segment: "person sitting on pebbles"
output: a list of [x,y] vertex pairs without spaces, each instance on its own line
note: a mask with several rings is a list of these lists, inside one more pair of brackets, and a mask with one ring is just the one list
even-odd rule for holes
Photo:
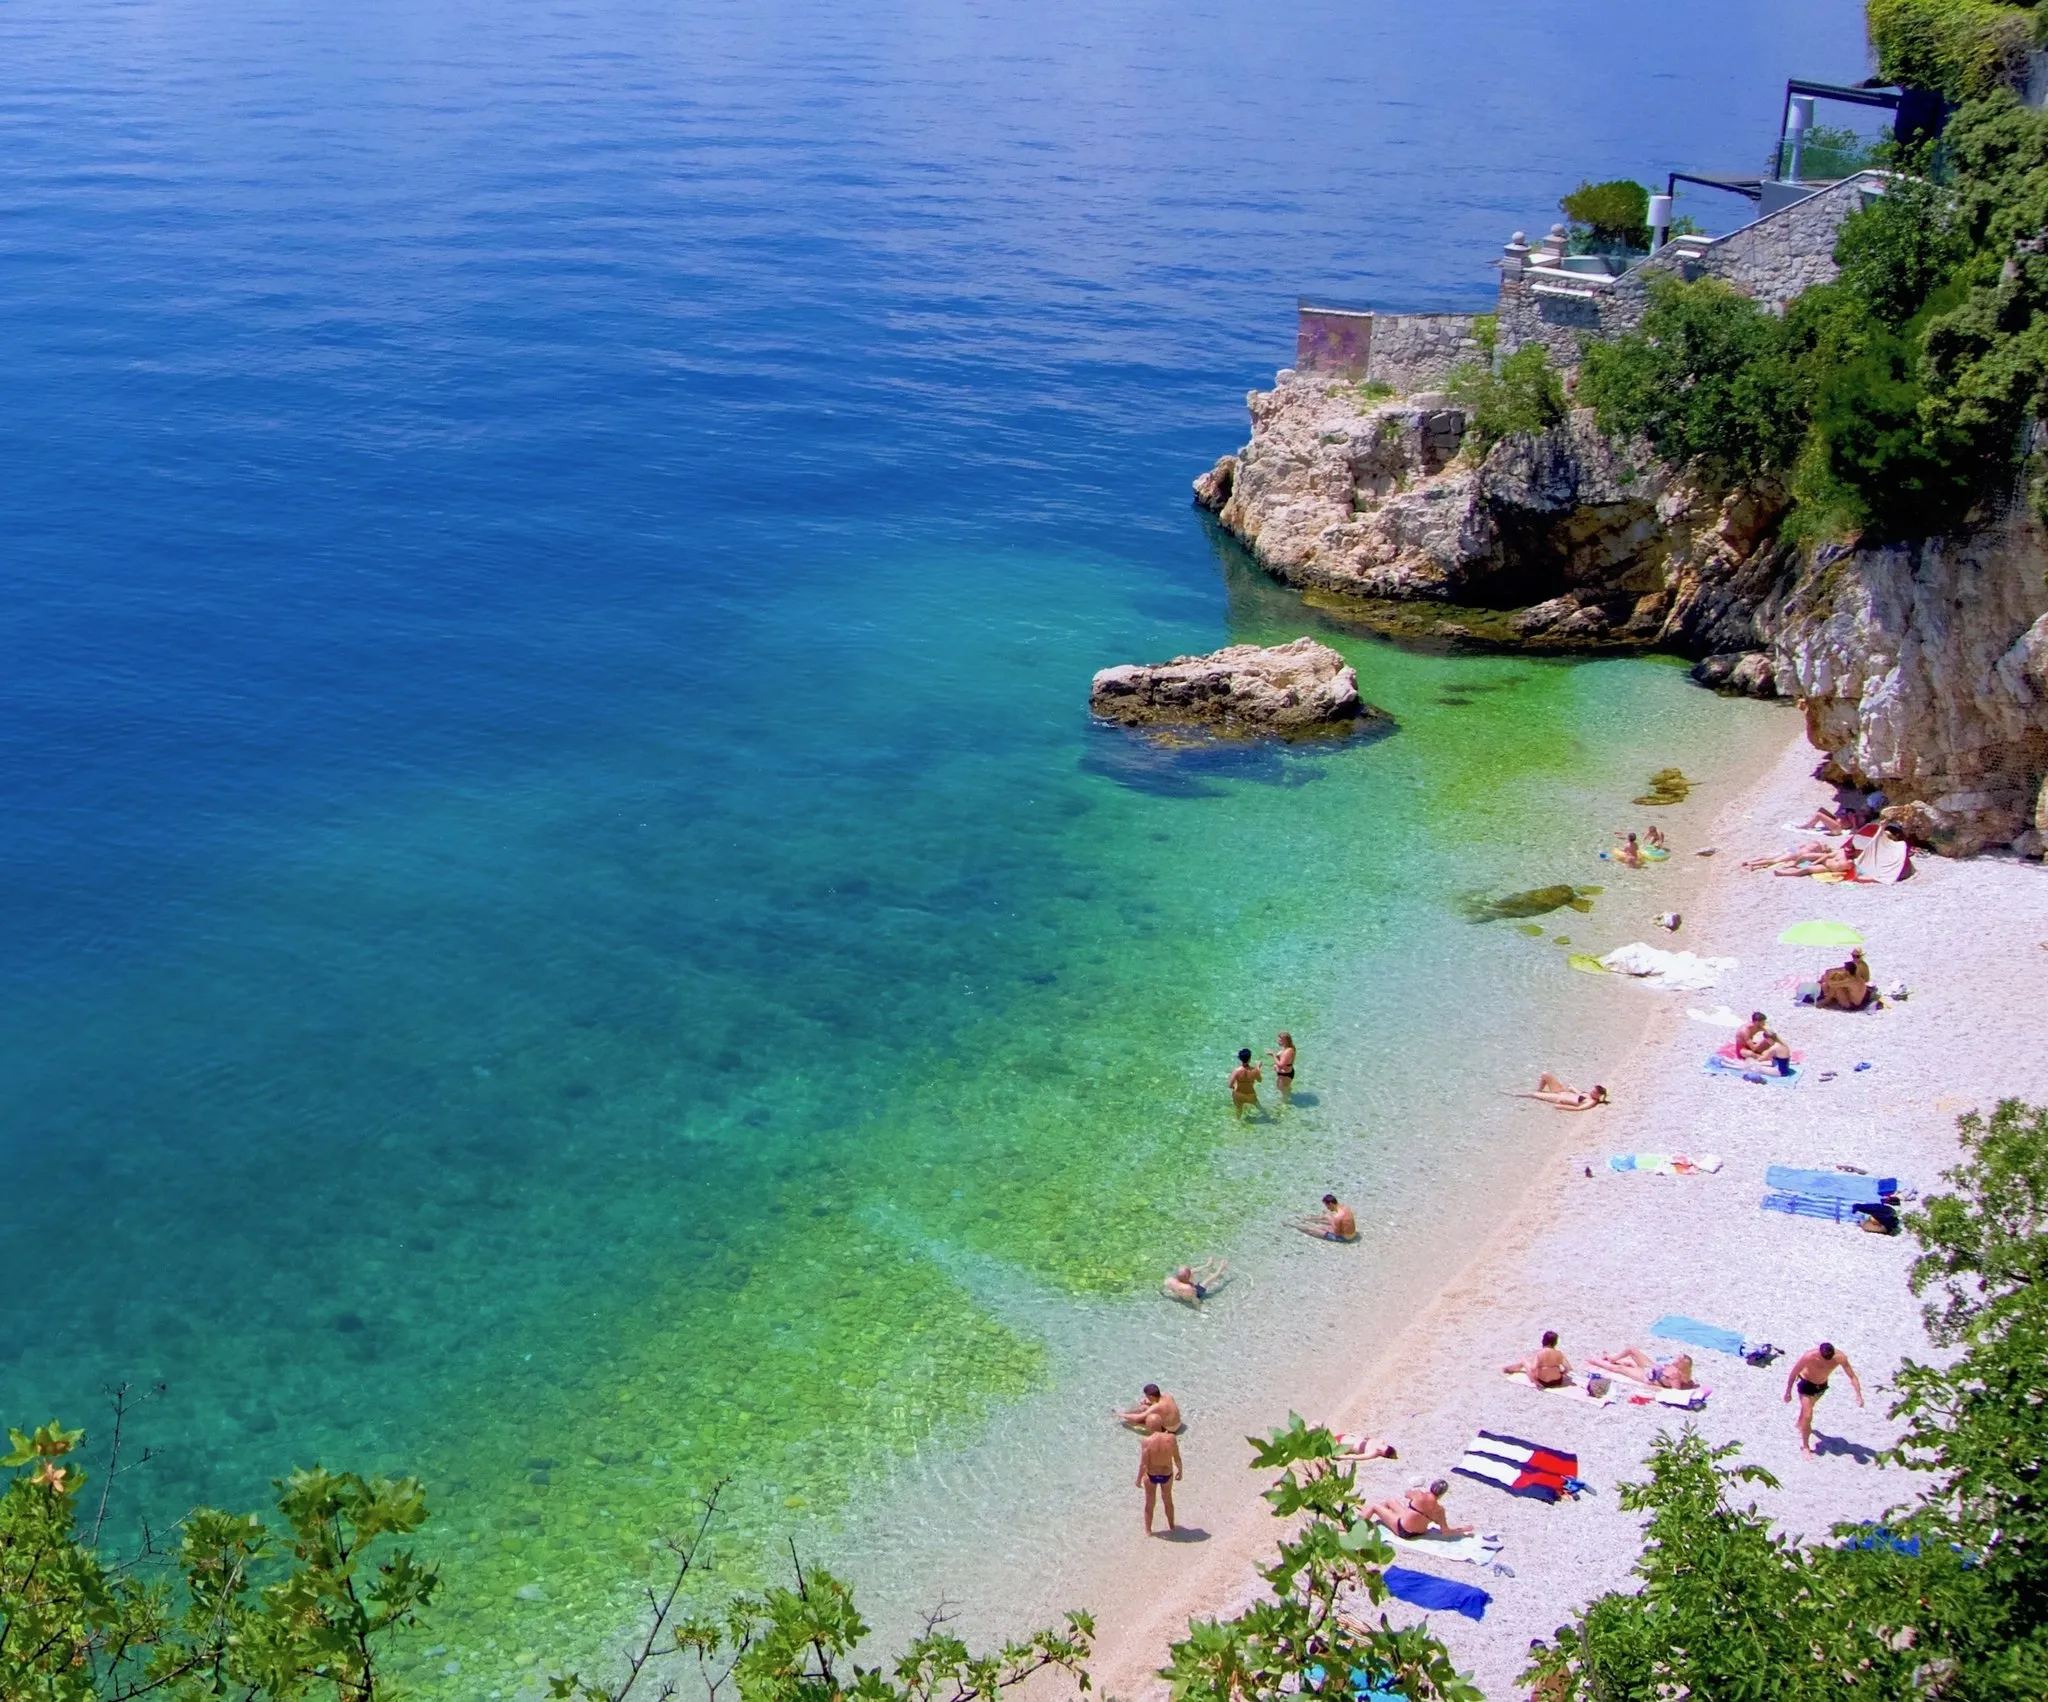
[[1559,1333],[1555,1330],[1546,1330],[1542,1335],[1539,1350],[1534,1354],[1504,1366],[1503,1372],[1510,1375],[1519,1373],[1526,1375],[1530,1383],[1540,1388],[1562,1387],[1569,1382],[1572,1372],[1570,1362],[1559,1348]]
[[1198,1267],[1183,1264],[1162,1282],[1162,1291],[1169,1297],[1197,1307],[1221,1288],[1227,1279],[1228,1263],[1222,1260],[1208,1260]]
[[1355,1215],[1349,1207],[1341,1204],[1334,1194],[1327,1193],[1321,1198],[1324,1210],[1320,1216],[1288,1221],[1288,1226],[1314,1238],[1345,1243],[1354,1242],[1359,1238]]

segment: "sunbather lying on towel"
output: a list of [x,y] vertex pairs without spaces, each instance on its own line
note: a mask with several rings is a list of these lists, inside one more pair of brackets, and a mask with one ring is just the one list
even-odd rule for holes
[[1855,860],[1845,845],[1838,846],[1822,841],[1814,841],[1786,853],[1750,859],[1741,866],[1751,872],[1767,869],[1780,876],[1801,876],[1825,873],[1851,878],[1855,875]]
[[1391,1500],[1373,1505],[1366,1510],[1366,1519],[1381,1523],[1396,1533],[1409,1538],[1421,1537],[1434,1527],[1451,1536],[1469,1535],[1477,1528],[1469,1525],[1455,1526],[1450,1524],[1440,1498],[1450,1487],[1446,1479],[1439,1479],[1425,1487],[1419,1483],[1410,1487],[1401,1500]]
[[1573,1367],[1558,1348],[1559,1335],[1554,1329],[1543,1332],[1540,1349],[1535,1354],[1504,1366],[1503,1371],[1508,1374],[1524,1373],[1531,1383],[1542,1388],[1561,1387],[1569,1381]]
[[1605,1087],[1597,1083],[1588,1091],[1574,1089],[1553,1072],[1542,1072],[1535,1091],[1516,1093],[1508,1092],[1507,1096],[1534,1099],[1564,1110],[1583,1111],[1609,1103],[1610,1095]]
[[1668,1361],[1660,1362],[1639,1347],[1627,1346],[1609,1355],[1588,1355],[1588,1366],[1627,1380],[1665,1389],[1688,1390],[1697,1387],[1693,1374],[1693,1363],[1690,1355],[1680,1354]]
[[1381,1438],[1352,1434],[1332,1430],[1332,1435],[1339,1448],[1337,1459],[1349,1459],[1398,1458],[1395,1446]]
[[1874,995],[1871,972],[1860,948],[1854,950],[1849,961],[1841,966],[1824,972],[1820,978],[1817,1004],[1849,1011],[1860,1010],[1873,1001]]

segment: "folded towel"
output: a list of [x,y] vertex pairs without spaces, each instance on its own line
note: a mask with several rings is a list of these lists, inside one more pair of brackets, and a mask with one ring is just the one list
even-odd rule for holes
[[1453,1611],[1475,1620],[1481,1620],[1492,1597],[1479,1587],[1396,1566],[1386,1568],[1382,1575],[1391,1595],[1425,1609]]
[[1744,1354],[1744,1339],[1740,1333],[1681,1315],[1666,1315],[1658,1319],[1651,1327],[1651,1333],[1659,1338],[1678,1341],[1736,1357]]
[[1766,1169],[1766,1186],[1772,1190],[1854,1202],[1876,1202],[1882,1195],[1901,1191],[1897,1177],[1874,1177],[1838,1171],[1809,1169],[1772,1164]]
[[1379,1533],[1386,1535],[1398,1551],[1450,1562],[1486,1565],[1493,1562],[1501,1546],[1501,1538],[1470,1534],[1453,1537],[1440,1532],[1428,1533],[1420,1537],[1409,1537],[1382,1529]]

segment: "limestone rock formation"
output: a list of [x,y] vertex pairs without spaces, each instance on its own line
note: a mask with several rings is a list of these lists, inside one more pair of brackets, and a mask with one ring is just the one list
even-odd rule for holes
[[1307,636],[1277,647],[1232,646],[1202,657],[1180,657],[1161,665],[1123,665],[1096,673],[1090,695],[1091,711],[1104,719],[1135,725],[1169,724],[1200,727],[1237,736],[1275,735],[1293,737],[1348,729],[1363,719],[1381,719],[1383,713],[1360,700],[1355,672],[1336,651]]
[[1481,460],[1466,452],[1467,413],[1447,397],[1426,394],[1389,402],[1364,401],[1354,386],[1285,371],[1273,391],[1251,393],[1251,442],[1196,481],[1196,499],[1248,546],[1261,565],[1286,583],[1359,598],[1431,600],[1518,612],[1507,627],[1532,649],[1667,643],[1705,654],[1758,650],[1766,633],[1759,612],[1783,577],[1770,540],[1784,503],[1777,493],[1720,492],[1684,479],[1640,449],[1614,444],[1583,411],[1543,435],[1504,438]]
[[1886,811],[1916,843],[1961,856],[2011,842],[2042,824],[2043,780],[2048,777],[2048,541],[2032,518],[2016,511],[1978,532],[1881,548],[1822,547],[1805,567],[1786,600],[1773,650],[1780,690],[1804,698],[1810,740],[1850,783],[1886,793]]

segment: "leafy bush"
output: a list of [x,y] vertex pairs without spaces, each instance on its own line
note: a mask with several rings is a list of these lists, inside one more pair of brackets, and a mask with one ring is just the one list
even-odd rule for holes
[[1752,478],[1790,467],[1805,434],[1806,417],[1784,323],[1722,281],[1707,277],[1691,283],[1659,277],[1650,283],[1650,305],[1639,330],[1608,342],[1591,342],[1584,351],[1577,398],[1595,408],[1604,429],[1647,438],[1660,456],[1675,462],[1701,461],[1724,480]]
[[1969,257],[1970,244],[1961,224],[1954,194],[1920,177],[1894,177],[1888,191],[1843,224],[1834,252],[1840,283],[1886,325],[1903,326]]
[[1563,421],[1567,414],[1562,382],[1541,345],[1529,344],[1493,365],[1474,361],[1459,364],[1448,376],[1447,389],[1468,411],[1467,440],[1481,456],[1507,434],[1537,434]]
[[1882,79],[1938,92],[1959,103],[2023,83],[2027,56],[2036,39],[2036,19],[2030,8],[1997,3],[1993,0],[1866,0],[1866,21]]
[[1633,180],[1613,180],[1596,184],[1584,182],[1558,203],[1569,221],[1584,233],[1593,246],[1641,250],[1649,246],[1648,213],[1649,189]]
[[1336,1437],[1290,1413],[1290,1423],[1254,1445],[1253,1470],[1281,1470],[1278,1481],[1264,1493],[1278,1520],[1304,1520],[1279,1546],[1274,1563],[1260,1570],[1270,1595],[1231,1620],[1190,1622],[1187,1637],[1171,1646],[1165,1670],[1174,1702],[1280,1702],[1319,1695],[1349,1698],[1363,1674],[1373,1687],[1423,1702],[1482,1702],[1479,1690],[1455,1670],[1447,1648],[1424,1625],[1395,1631],[1382,1613],[1375,1624],[1362,1616],[1360,1598],[1376,1606],[1389,1595],[1382,1573],[1395,1556],[1380,1527],[1367,1520],[1354,1469],[1338,1466]]

